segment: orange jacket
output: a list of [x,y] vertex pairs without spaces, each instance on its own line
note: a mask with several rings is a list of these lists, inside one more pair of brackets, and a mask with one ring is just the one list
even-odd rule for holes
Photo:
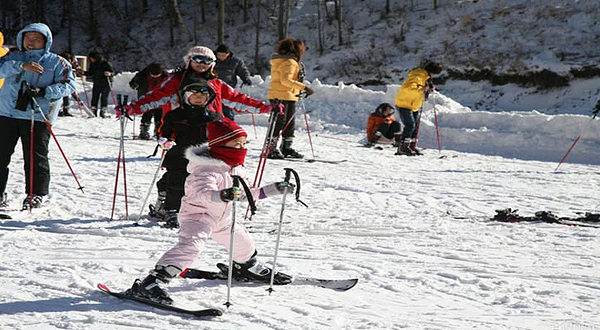
[[392,115],[386,116],[388,117],[383,117],[379,114],[375,112],[374,112],[368,117],[367,126],[367,139],[370,140],[375,132],[376,132],[378,127],[383,123],[390,124],[395,121],[395,117]]

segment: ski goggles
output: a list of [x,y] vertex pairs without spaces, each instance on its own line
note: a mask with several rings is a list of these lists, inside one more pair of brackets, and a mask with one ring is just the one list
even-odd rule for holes
[[192,86],[187,86],[184,90],[185,92],[189,92],[193,94],[200,93],[209,93],[209,88],[210,87],[206,86],[190,85]]
[[190,56],[190,60],[191,60],[197,63],[202,64],[209,65],[213,63],[214,61],[214,59],[208,56],[202,55],[192,55],[194,56]]

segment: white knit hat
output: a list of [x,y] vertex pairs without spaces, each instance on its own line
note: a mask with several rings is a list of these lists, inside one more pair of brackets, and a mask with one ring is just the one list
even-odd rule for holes
[[185,57],[183,58],[187,67],[189,67],[190,58],[193,56],[200,55],[205,56],[210,58],[214,61],[213,62],[210,66],[210,70],[211,69],[215,66],[216,57],[211,49],[207,47],[201,46],[195,46],[191,48],[190,48],[187,53]]

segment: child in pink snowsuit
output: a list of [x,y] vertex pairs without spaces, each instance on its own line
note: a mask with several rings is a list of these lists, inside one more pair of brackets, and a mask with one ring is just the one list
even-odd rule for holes
[[[208,123],[207,128],[209,143],[203,145],[191,147],[186,150],[186,157],[189,161],[187,168],[189,174],[185,183],[185,195],[182,200],[179,216],[180,225],[179,242],[162,256],[148,276],[142,281],[136,280],[131,291],[143,297],[171,305],[172,301],[165,289],[160,287],[192,264],[203,250],[208,238],[212,238],[229,250],[231,234],[233,200],[242,197],[239,191],[233,188],[233,175],[237,175],[247,181],[247,176],[243,165],[247,151],[245,147],[247,133],[233,121],[225,118]],[[254,242],[246,228],[240,223],[235,224],[234,271],[245,277],[261,281],[269,281],[272,270],[257,260]],[[254,200],[260,199],[275,195],[282,194],[287,183],[279,182],[262,187],[250,188]],[[288,188],[288,193],[294,190]]]

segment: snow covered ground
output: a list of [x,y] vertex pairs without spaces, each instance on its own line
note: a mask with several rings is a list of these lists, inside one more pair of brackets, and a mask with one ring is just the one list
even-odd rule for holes
[[[233,306],[221,317],[203,321],[119,300],[96,290],[99,281],[118,291],[128,288],[135,278],[144,277],[161,255],[177,241],[177,232],[146,221],[135,227],[125,216],[122,176],[119,182],[114,221],[110,221],[119,139],[119,124],[113,119],[60,118],[53,129],[86,193],[80,192],[55,143],[51,142],[52,184],[47,206],[32,212],[11,212],[13,219],[0,221],[0,329],[388,329],[542,329],[547,330],[598,329],[600,294],[600,229],[537,223],[501,223],[488,220],[497,208],[518,208],[525,216],[544,209],[562,216],[575,216],[577,212],[599,212],[598,187],[600,179],[599,122],[582,115],[548,115],[535,112],[473,112],[439,93],[425,107],[419,144],[426,149],[423,157],[393,156],[394,149],[377,150],[361,147],[366,117],[381,102],[391,102],[399,86],[388,86],[386,93],[339,85],[325,85],[313,80],[316,93],[305,101],[316,158],[347,160],[339,165],[268,160],[263,183],[282,179],[284,166],[294,168],[302,178],[302,198],[308,209],[288,198],[277,267],[288,274],[330,278],[359,277],[358,286],[344,293],[308,286],[278,286],[270,296],[262,285],[236,284],[232,291]],[[147,157],[155,147],[152,142],[131,139],[140,117],[127,127],[126,148],[129,215],[135,220],[160,159]],[[178,305],[189,308],[221,307],[226,300],[226,283],[176,278],[169,288]],[[260,201],[257,213],[249,223],[263,261],[272,260],[281,198]],[[248,172],[254,174],[265,131],[266,116],[257,116],[256,136],[249,114],[237,117],[249,134]],[[25,195],[21,153],[18,147],[11,166],[8,192],[16,209]],[[195,266],[204,269],[216,269],[214,264],[228,260],[226,250],[211,241]],[[298,116],[296,146],[308,159],[313,156],[302,118]],[[255,84],[243,91],[264,99],[268,83],[254,76]],[[115,92],[133,95],[125,86],[131,75],[126,73],[116,78]],[[559,171],[555,171],[558,162],[579,134],[581,139]],[[438,152],[433,110],[434,103],[438,119],[442,152]]]

